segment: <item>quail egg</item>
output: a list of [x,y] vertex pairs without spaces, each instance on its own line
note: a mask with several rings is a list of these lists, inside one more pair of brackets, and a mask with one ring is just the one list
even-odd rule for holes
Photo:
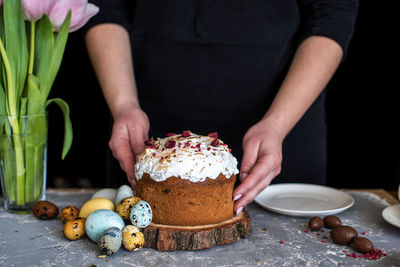
[[130,214],[131,210],[135,204],[136,204],[141,200],[139,197],[133,196],[135,197],[127,197],[120,201],[116,208],[116,213],[121,216],[122,219],[125,220],[129,220],[130,218]]
[[149,203],[143,200],[142,200],[133,206],[133,207],[130,213],[130,219],[132,224],[140,228],[144,228],[151,224],[152,218],[152,211],[151,207]]
[[144,244],[144,236],[142,232],[136,227],[132,225],[127,225],[122,231],[122,243],[125,249],[129,251],[134,251],[138,250],[142,248]]
[[121,246],[122,242],[122,236],[121,229],[117,228],[118,227],[113,227],[106,230],[99,239],[97,243],[100,249],[101,253],[108,255],[109,255],[113,254],[117,252]]
[[127,197],[131,197],[135,195],[134,194],[133,191],[131,187],[127,185],[122,185],[118,190],[116,195],[114,201],[115,206],[117,206],[121,200]]
[[61,210],[60,217],[63,223],[65,223],[70,220],[78,217],[79,215],[79,209],[73,206],[69,206],[71,205],[65,207]]
[[70,220],[65,223],[63,230],[64,235],[67,239],[72,240],[76,240],[82,238],[85,234],[85,219],[83,218],[78,217]]
[[53,219],[57,217],[59,213],[59,211],[57,207],[54,203],[47,201],[39,201],[35,203],[32,209],[32,211],[35,217],[36,217],[43,220]]

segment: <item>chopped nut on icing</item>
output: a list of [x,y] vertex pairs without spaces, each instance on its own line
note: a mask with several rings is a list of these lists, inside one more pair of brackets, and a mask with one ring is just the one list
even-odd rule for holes
[[146,140],[146,149],[140,156],[135,166],[135,175],[137,180],[141,179],[144,173],[149,174],[151,178],[157,181],[163,181],[172,176],[177,177],[195,182],[205,181],[206,178],[215,179],[221,174],[228,178],[239,172],[237,168],[237,160],[230,152],[230,148],[219,139],[217,132],[211,133],[207,136],[198,135],[189,131],[185,131],[180,134],[169,134],[164,138],[152,139]]

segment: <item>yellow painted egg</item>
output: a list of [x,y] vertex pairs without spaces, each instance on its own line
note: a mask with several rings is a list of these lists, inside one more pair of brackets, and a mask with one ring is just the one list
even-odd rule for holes
[[82,238],[85,234],[85,219],[83,218],[77,217],[79,218],[72,219],[66,222],[63,230],[64,236],[70,240],[76,240]]
[[115,207],[113,202],[111,200],[104,198],[95,198],[88,201],[82,206],[80,210],[79,217],[86,218],[93,212],[100,209],[105,209],[109,210],[114,211]]
[[134,205],[140,201],[141,200],[139,197],[133,196],[135,197],[127,197],[120,201],[116,208],[116,213],[124,220],[129,220],[130,218],[130,213]]
[[128,225],[123,228],[122,233],[122,243],[125,249],[129,251],[135,251],[140,250],[143,246],[145,241],[143,233],[136,227],[132,225]]

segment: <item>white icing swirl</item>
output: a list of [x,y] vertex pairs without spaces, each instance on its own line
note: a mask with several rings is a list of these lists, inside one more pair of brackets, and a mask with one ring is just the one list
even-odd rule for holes
[[[189,180],[192,182],[204,182],[206,178],[215,179],[222,173],[226,178],[230,178],[234,174],[238,174],[237,163],[237,159],[230,153],[230,149],[221,140],[208,136],[203,136],[191,133],[189,137],[184,137],[180,134],[156,140],[151,146],[147,146],[144,151],[140,156],[135,166],[135,175],[137,180],[141,179],[144,173],[149,174],[151,178],[158,182],[163,181],[172,176],[178,177]],[[216,147],[215,142],[220,142]],[[172,146],[174,147],[166,148]]]

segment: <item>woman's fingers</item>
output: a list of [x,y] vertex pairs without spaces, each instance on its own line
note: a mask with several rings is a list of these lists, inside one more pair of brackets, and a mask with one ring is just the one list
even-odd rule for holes
[[258,158],[259,149],[259,145],[258,142],[244,142],[243,147],[243,156],[241,165],[240,169],[240,173],[239,180],[242,182],[246,179],[252,168],[256,163]]
[[134,173],[134,167],[139,154],[144,150],[144,142],[147,136],[149,128],[149,122],[146,114],[141,109],[129,109],[120,113],[115,119],[111,138],[109,144],[114,156],[120,163],[120,165],[127,175],[128,179],[132,186],[135,186]]
[[269,185],[273,178],[279,173],[280,169],[280,161],[278,164],[278,159],[271,155],[266,155],[261,157],[255,166],[251,170],[249,174],[245,180],[236,188],[234,192],[234,196],[239,196],[241,197],[236,197],[237,201],[235,203],[234,209],[237,213],[242,208],[248,205],[257,195],[260,192]]
[[134,155],[131,146],[128,134],[126,128],[125,130],[119,129],[114,130],[109,144],[114,156],[120,163],[121,167],[130,179],[134,176]]

